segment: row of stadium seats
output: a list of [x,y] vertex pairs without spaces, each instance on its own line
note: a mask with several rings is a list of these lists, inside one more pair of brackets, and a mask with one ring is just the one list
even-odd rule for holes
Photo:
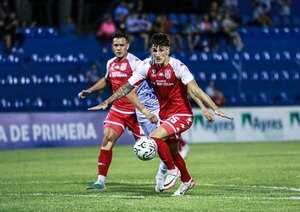
[[33,74],[29,76],[22,75],[18,76],[11,75],[3,76],[0,75],[0,86],[5,86],[14,85],[18,86],[19,85],[32,85],[53,84],[70,84],[87,83],[84,74],[80,73],[81,74],[55,74],[53,75],[49,74],[43,75],[39,75]]
[[[13,111],[70,111],[85,110],[89,107],[99,104],[103,100],[95,98],[89,98],[82,100],[75,96],[71,97],[61,97],[57,98],[51,97],[37,96],[39,97],[26,97],[10,98],[4,97],[0,98],[0,108],[2,112]],[[291,94],[284,91],[271,93],[261,92],[255,94],[251,93],[246,93],[242,92],[235,94],[229,94],[225,93],[225,97],[228,99],[226,105],[231,106],[270,106],[283,105],[300,104],[300,95],[295,94]]]
[[[268,81],[272,82],[283,81],[289,81],[286,83],[293,83],[294,81],[299,84],[300,78],[300,70],[293,70],[289,71],[285,70],[278,71],[270,70],[272,71],[263,70],[261,71],[252,71],[248,72],[244,71],[240,72],[234,71],[223,71],[217,72],[213,71],[209,72],[204,72],[202,71],[194,73],[197,80],[204,81],[210,80],[219,81],[236,81],[241,80],[241,84],[245,81]],[[4,86],[15,85],[24,85],[47,84],[68,84],[87,83],[86,79],[83,73],[74,74],[64,73],[54,73],[56,74],[46,73],[47,74],[39,73],[41,74],[19,75],[11,75],[13,74],[5,75],[0,75],[0,85]]]
[[[173,53],[170,55],[182,61],[206,61],[226,61],[230,60],[255,61],[272,61],[295,60],[300,60],[300,51],[293,51],[286,50],[282,51],[253,51],[231,52],[227,52],[223,51],[219,52],[204,52],[188,51],[176,53]],[[41,63],[50,64],[54,63],[59,64],[67,64],[86,63],[90,61],[87,55],[82,53],[76,54],[69,54],[65,55],[57,53],[58,54],[34,54],[29,57],[23,57],[16,55],[0,55],[0,64],[7,64],[30,63]],[[150,56],[148,52],[135,52],[136,55],[141,58],[145,58]],[[109,54],[106,59],[108,59],[113,55]]]

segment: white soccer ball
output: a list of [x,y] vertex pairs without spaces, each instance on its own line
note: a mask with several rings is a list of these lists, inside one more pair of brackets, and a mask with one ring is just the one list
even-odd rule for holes
[[156,156],[157,152],[157,145],[155,141],[153,139],[145,137],[141,137],[139,140],[138,139],[134,145],[134,152],[139,159],[145,161],[153,159]]

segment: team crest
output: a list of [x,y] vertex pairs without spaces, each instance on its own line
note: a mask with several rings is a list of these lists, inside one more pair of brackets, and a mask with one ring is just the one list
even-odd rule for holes
[[126,70],[127,66],[127,63],[122,63],[120,67],[121,72],[122,71]]
[[165,78],[170,79],[171,77],[171,71],[167,69],[165,72]]

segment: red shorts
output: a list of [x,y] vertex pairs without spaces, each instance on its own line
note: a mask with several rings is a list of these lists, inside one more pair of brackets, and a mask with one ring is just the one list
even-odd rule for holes
[[174,137],[176,138],[180,138],[182,133],[191,127],[193,123],[193,115],[185,114],[176,114],[166,119],[168,120],[161,121],[160,127],[164,128],[167,131],[169,139],[170,138]]
[[128,126],[128,129],[131,130],[135,137],[139,137],[144,136],[140,127],[137,120],[136,115],[135,113],[129,114],[118,112],[112,109],[110,109],[108,114],[104,122],[104,126],[107,127],[114,129],[118,134],[119,135],[121,135]]

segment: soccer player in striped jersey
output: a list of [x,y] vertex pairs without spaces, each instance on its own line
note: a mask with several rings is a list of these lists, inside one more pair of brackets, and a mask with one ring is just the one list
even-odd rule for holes
[[[98,180],[86,189],[105,189],[105,183],[108,170],[112,160],[112,148],[127,126],[132,131],[135,138],[136,139],[144,135],[140,129],[135,112],[135,108],[127,98],[122,98],[115,102],[114,102],[104,122],[104,133],[100,153],[98,159]],[[122,85],[126,84],[129,79],[140,64],[141,62],[139,58],[128,52],[129,46],[128,38],[126,34],[118,33],[112,36],[112,49],[115,55],[115,56],[107,62],[107,74],[91,87],[78,93],[79,98],[84,98],[93,91],[100,90],[111,84],[113,92],[117,91]],[[154,122],[158,119],[152,114],[147,112],[147,117]],[[128,98],[133,98],[137,95],[133,92],[127,95]]]
[[[129,78],[128,83],[119,88],[113,95],[99,105],[88,109],[92,110],[105,109],[109,104],[126,95],[130,92],[143,81],[147,79],[150,81],[159,101],[160,109],[159,115],[161,124],[149,136],[154,139],[158,147],[158,154],[168,168],[166,179],[172,175],[178,178],[181,174],[181,184],[177,191],[172,195],[176,196],[183,195],[191,188],[195,185],[195,181],[190,175],[188,171],[184,160],[178,152],[178,143],[182,133],[191,127],[193,120],[192,108],[188,99],[188,92],[193,99],[198,99],[204,102],[213,110],[216,115],[232,120],[233,118],[228,116],[220,110],[206,93],[199,87],[189,69],[181,61],[169,56],[170,48],[170,39],[166,34],[160,33],[152,35],[150,42],[150,49],[152,58],[145,59],[136,72]],[[153,58],[154,63],[150,62]]]

